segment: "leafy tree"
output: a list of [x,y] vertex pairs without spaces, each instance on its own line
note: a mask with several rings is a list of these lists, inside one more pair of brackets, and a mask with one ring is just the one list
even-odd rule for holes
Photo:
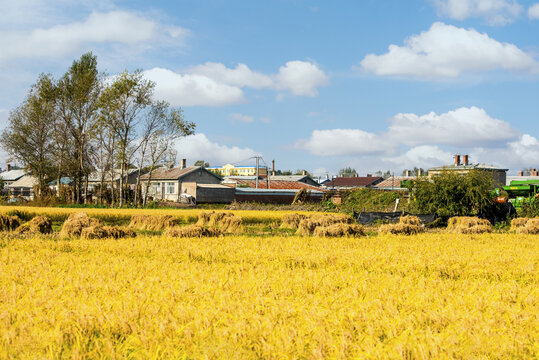
[[83,183],[85,179],[84,193],[87,194],[87,177],[93,169],[91,157],[91,139],[98,123],[98,101],[101,91],[101,81],[102,77],[97,68],[97,58],[90,52],[82,55],[80,59],[75,61],[58,83],[58,109],[61,120],[65,126],[69,139],[70,151],[66,160],[67,172],[74,178],[74,199],[76,203],[80,203],[83,193]]
[[445,171],[430,179],[422,178],[418,178],[410,185],[411,189],[411,210],[417,213],[435,213],[440,216],[444,217],[457,216],[470,216],[482,214],[487,214],[494,211],[495,204],[492,200],[491,192],[494,186],[494,181],[488,172],[477,170],[472,170],[465,174],[459,174],[452,171]]
[[53,136],[55,113],[55,85],[51,76],[42,74],[36,84],[33,85],[23,104],[10,113],[8,126],[4,131],[0,140],[3,147],[13,159],[24,165],[28,173],[38,178],[39,188],[39,194],[46,187],[48,180],[55,171],[53,155]]
[[357,171],[354,169],[350,167],[347,167],[340,170],[339,171],[339,177],[357,177],[358,175]]
[[210,166],[209,162],[205,162],[204,160],[197,160],[194,164],[194,166],[198,166],[205,167],[205,168],[210,167]]

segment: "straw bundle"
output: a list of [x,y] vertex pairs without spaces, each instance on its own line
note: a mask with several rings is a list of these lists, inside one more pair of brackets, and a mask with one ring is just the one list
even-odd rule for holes
[[141,230],[159,231],[173,226],[177,225],[177,218],[171,215],[133,215],[130,222],[129,227],[134,228]]
[[20,225],[20,221],[18,217],[17,216],[13,216],[5,215],[1,214],[3,215],[0,215],[0,231],[11,231],[16,229]]
[[319,226],[315,228],[314,232],[314,236],[323,237],[332,237],[355,236],[359,236],[364,235],[363,228],[361,225],[353,224],[348,224],[338,223],[333,225],[325,226]]
[[81,234],[81,239],[96,239],[111,238],[118,239],[128,237],[135,237],[136,233],[130,229],[126,229],[115,226],[104,226],[99,224],[97,225],[90,226],[82,229]]
[[526,217],[522,217],[520,218],[515,218],[511,220],[511,226],[510,230],[516,230],[521,227],[524,227],[529,220],[531,219]]
[[399,223],[393,224],[386,224],[381,226],[379,230],[380,233],[389,234],[397,234],[412,235],[420,233],[423,229],[420,226],[406,223]]
[[60,234],[61,236],[80,237],[81,233],[84,228],[92,226],[101,225],[101,223],[98,219],[90,218],[86,213],[82,212],[78,212],[70,215],[63,225]]
[[181,227],[179,226],[168,228],[164,231],[163,236],[172,237],[209,237],[218,236],[222,233],[218,229],[214,228],[208,228],[198,225],[194,224],[194,225],[183,226]]
[[52,221],[48,217],[42,216],[36,216],[29,221],[23,224],[16,229],[17,232],[22,233],[33,233],[48,234],[52,232]]
[[242,218],[238,216],[227,216],[219,223],[218,227],[221,232],[228,233],[236,233],[243,232],[242,222]]
[[448,220],[447,230],[458,233],[469,234],[478,234],[492,231],[492,226],[488,220],[475,217],[453,217]]
[[294,213],[292,214],[288,214],[284,216],[283,215],[282,221],[280,227],[283,228],[297,229],[301,221],[307,218],[307,216],[303,214],[300,214]]
[[[532,219],[528,219],[524,225],[516,228],[516,232],[520,234],[539,234],[539,218],[530,218]],[[513,221],[512,223],[512,230],[513,228]]]
[[334,224],[348,224],[352,223],[352,218],[346,215],[338,214],[333,215],[313,215],[300,221],[296,233],[298,235],[311,235],[317,227],[327,227]]
[[209,223],[211,217],[214,212],[200,212],[198,216],[198,220],[196,224],[196,225],[203,226]]
[[407,224],[412,225],[421,226],[422,222],[421,221],[417,216],[406,215],[404,216],[403,216],[399,219],[399,223],[403,224]]

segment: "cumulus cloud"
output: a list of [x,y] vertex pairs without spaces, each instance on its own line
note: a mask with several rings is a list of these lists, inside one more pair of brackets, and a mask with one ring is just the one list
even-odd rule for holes
[[234,114],[230,114],[229,117],[232,121],[246,123],[253,123],[255,119],[253,116],[246,115],[238,113],[232,113]]
[[310,62],[300,61],[288,61],[285,65],[280,67],[277,77],[276,87],[279,89],[289,90],[292,94],[300,96],[316,96],[318,93],[318,87],[327,85],[329,81],[328,77],[317,65]]
[[522,6],[518,4],[515,0],[433,0],[433,3],[437,9],[439,14],[453,19],[462,20],[474,17],[483,17],[490,25],[504,25],[513,21],[517,18],[522,10]]
[[400,76],[429,79],[446,78],[455,78],[466,72],[480,72],[496,70],[527,71],[537,71],[539,65],[533,57],[512,44],[499,42],[484,33],[480,33],[473,29],[465,29],[437,22],[433,24],[429,30],[407,38],[403,46],[390,45],[387,53],[381,55],[369,54],[360,63],[363,70],[379,75]]
[[[490,148],[501,148],[508,144],[518,141],[520,135],[518,131],[510,126],[507,122],[494,118],[487,114],[485,110],[475,107],[461,108],[441,114],[431,113],[423,115],[409,114],[398,114],[391,118],[387,129],[379,133],[366,132],[360,129],[342,129],[314,130],[309,138],[298,141],[295,146],[318,156],[368,156],[375,155],[394,163],[424,164],[439,163],[440,159],[450,159],[449,153],[439,146],[444,146],[456,149],[485,147]],[[408,148],[407,153],[399,154],[402,148]]]
[[188,71],[189,73],[194,74],[203,75],[222,83],[239,87],[265,88],[269,88],[273,86],[273,81],[271,77],[251,70],[247,65],[239,63],[235,68],[227,68],[224,64],[220,63],[206,62],[205,64],[192,67]]
[[392,167],[417,167],[426,168],[436,166],[447,163],[451,158],[451,153],[440,148],[441,147],[430,145],[420,145],[422,146],[417,146],[410,149],[403,154],[398,156],[384,158],[382,161],[385,163],[392,164]]
[[317,88],[326,84],[328,80],[328,76],[313,63],[300,61],[287,62],[285,66],[281,67],[278,74],[272,74],[268,75],[253,71],[246,64],[239,64],[234,68],[228,68],[223,64],[210,62],[190,68],[182,72],[175,72],[168,69],[154,68],[144,72],[146,77],[156,83],[156,95],[174,105],[189,106],[201,105],[206,106],[221,106],[240,103],[245,101],[242,88],[251,88],[258,89],[265,88],[280,91],[286,90],[297,96],[315,96],[318,92]]
[[539,3],[537,3],[532,5],[531,5],[528,10],[528,17],[531,19],[539,19]]
[[314,130],[309,139],[300,141],[296,143],[296,147],[304,149],[308,151],[313,155],[326,156],[347,155],[351,156],[356,155],[377,155],[386,154],[395,150],[395,148],[383,138],[376,134],[357,129],[332,129],[328,130]]
[[218,82],[206,76],[194,74],[179,74],[167,69],[159,68],[144,71],[144,76],[148,79],[156,82],[155,94],[156,98],[164,100],[175,106],[194,106],[198,105],[207,106],[220,106],[241,103],[244,101],[243,91],[239,88]]
[[178,142],[176,147],[179,157],[188,159],[189,162],[193,162],[202,159],[209,162],[212,165],[218,165],[240,161],[259,154],[254,150],[249,148],[242,148],[234,146],[221,145],[213,142],[208,139],[205,134],[201,133],[183,138]]
[[517,137],[517,131],[511,127],[509,123],[489,116],[485,110],[475,107],[464,107],[438,115],[433,112],[420,116],[408,113],[399,113],[389,120],[391,124],[388,129],[386,137],[408,146],[414,146],[429,143],[458,146],[478,146],[513,140]]
[[131,12],[123,11],[111,11],[106,13],[98,12],[91,13],[84,21],[52,26],[48,28],[40,28],[27,31],[0,31],[0,47],[2,51],[0,55],[0,60],[43,57],[58,57],[75,53],[87,44],[116,43],[129,45],[142,44],[149,44],[165,37],[181,39],[189,32],[183,28],[172,26],[163,26],[151,20]]

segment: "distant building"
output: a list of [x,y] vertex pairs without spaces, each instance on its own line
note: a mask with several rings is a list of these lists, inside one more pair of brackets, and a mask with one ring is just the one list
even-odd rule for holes
[[30,201],[35,199],[34,187],[39,184],[38,180],[36,177],[29,175],[25,175],[20,178],[16,181],[13,182],[6,186],[7,189],[10,193],[12,197],[21,197]]
[[324,187],[328,189],[341,189],[364,188],[369,188],[374,186],[383,181],[384,179],[383,177],[367,175],[366,177],[337,177],[330,181],[324,184]]
[[[255,176],[257,172],[256,171],[256,166],[236,166],[231,164],[227,164],[220,167],[207,167],[208,170],[217,174],[223,177],[230,176]],[[268,172],[266,167],[259,167],[258,170],[259,175],[266,175]]]
[[[272,175],[268,178],[267,176],[259,176],[258,188],[283,189],[299,189],[303,188],[310,189],[319,189],[319,184],[308,175]],[[256,176],[230,176],[223,179],[223,184],[229,185],[231,184],[238,187],[247,187],[256,188]]]
[[[114,183],[114,187],[118,188],[120,184],[121,169],[114,169],[113,171],[107,170],[97,170],[91,173],[88,178],[88,188],[90,192],[93,192],[95,188],[101,185],[102,178],[104,181],[103,183],[105,188],[109,188],[112,181]],[[124,184],[129,184],[133,190],[134,188],[138,174],[138,169],[125,169],[124,172],[124,179],[123,177]]]
[[6,170],[0,173],[0,177],[3,181],[5,186],[11,185],[14,182],[25,176],[26,172],[26,171],[22,169],[12,170],[10,164],[7,164],[7,166]]
[[438,175],[444,171],[448,171],[455,172],[459,174],[465,174],[473,170],[479,170],[488,172],[492,177],[496,186],[501,186],[506,184],[506,180],[507,174],[508,169],[499,168],[491,165],[481,164],[474,164],[469,161],[469,155],[462,155],[462,163],[461,160],[461,155],[454,155],[454,163],[450,165],[446,165],[438,167],[430,168],[428,171],[428,176],[431,177]]
[[[198,203],[204,202],[227,203],[234,201],[234,189],[220,184],[222,179],[215,174],[200,166],[189,166],[191,167],[165,168],[160,168],[153,171],[151,175],[151,180],[149,173],[141,176],[141,183],[143,191],[148,191],[148,196],[156,200],[162,200],[178,202],[188,198],[193,200]],[[150,179],[150,184],[146,190],[146,182]]]
[[390,177],[373,186],[374,188],[386,190],[400,190],[401,188],[401,182],[407,180],[412,180],[416,178],[412,176],[390,176]]

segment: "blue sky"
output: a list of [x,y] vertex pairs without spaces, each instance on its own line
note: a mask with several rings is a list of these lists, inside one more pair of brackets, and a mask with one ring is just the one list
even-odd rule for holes
[[273,158],[280,169],[306,169],[317,175],[333,174],[343,167],[352,166],[361,174],[385,169],[400,173],[404,168],[433,166],[450,163],[453,153],[470,154],[471,160],[506,167],[513,173],[525,167],[539,167],[539,146],[537,124],[539,109],[539,3],[521,0],[460,0],[264,1],[54,1],[30,0],[26,1],[3,1],[0,17],[0,127],[5,126],[10,110],[22,102],[27,90],[41,72],[51,73],[58,78],[83,52],[92,51],[97,55],[101,70],[113,75],[123,70],[143,69],[147,77],[156,82],[156,96],[184,109],[185,118],[197,123],[197,134],[178,142],[179,157],[187,158],[189,164],[201,158],[215,165],[239,162],[260,153],[268,164]]

